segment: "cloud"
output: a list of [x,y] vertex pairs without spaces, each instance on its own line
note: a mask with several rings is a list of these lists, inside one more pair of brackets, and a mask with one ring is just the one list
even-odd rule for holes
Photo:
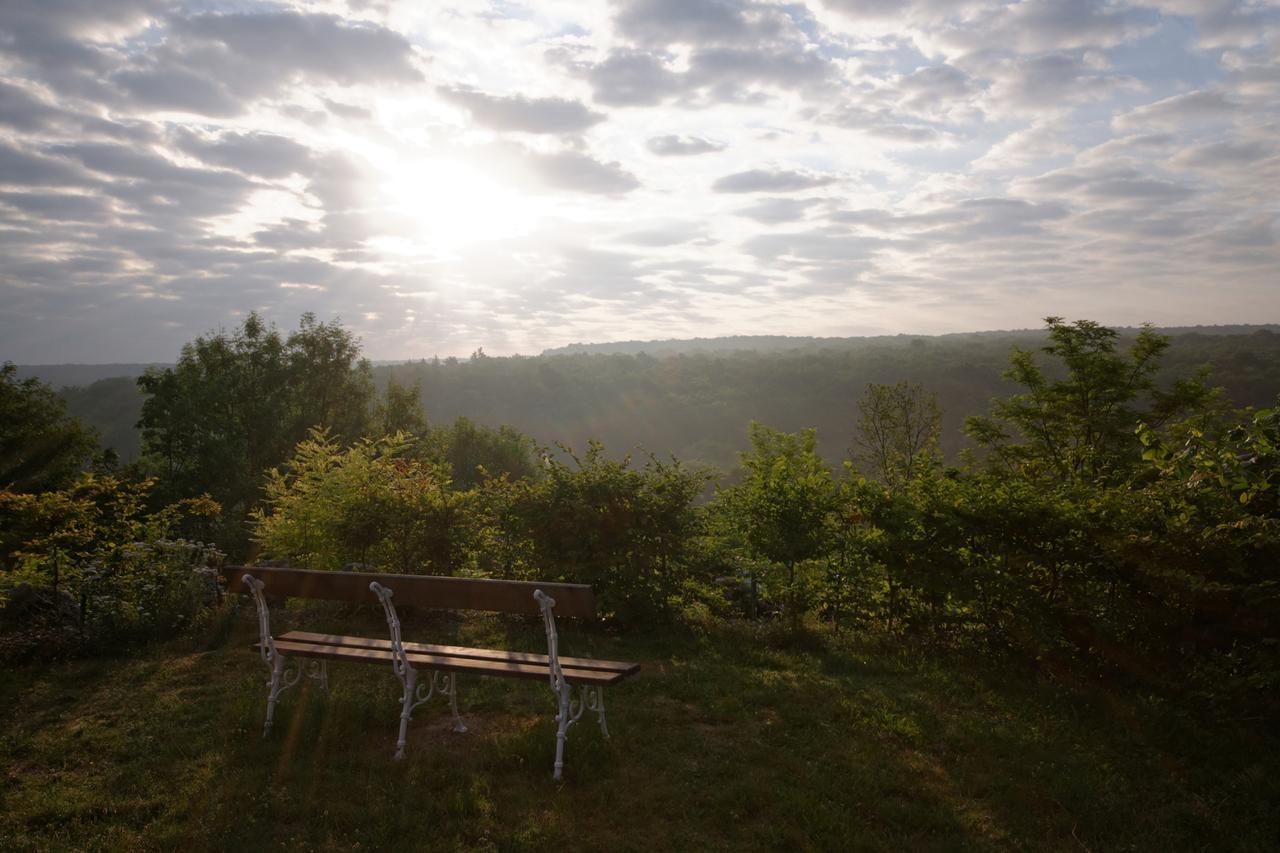
[[1180,153],[1174,160],[1178,164],[1194,168],[1213,169],[1226,167],[1231,168],[1248,166],[1279,155],[1280,150],[1274,142],[1270,144],[1259,141],[1244,142],[1232,140],[1225,140],[1191,147]]
[[[252,71],[286,79],[298,73],[344,85],[379,81],[416,82],[423,78],[415,66],[413,50],[408,40],[401,34],[370,22],[345,20],[335,15],[282,11],[199,15],[175,20],[171,29],[176,35],[197,41],[222,45],[232,61],[245,61]],[[222,69],[229,69],[229,63],[218,62]]]
[[594,100],[602,104],[618,107],[636,107],[657,105],[680,93],[684,88],[680,75],[668,68],[661,57],[647,52],[627,49],[612,51],[602,62],[589,64],[576,63],[571,65],[591,86]]
[[21,87],[0,80],[0,125],[6,125],[18,131],[28,131],[45,128],[61,119],[65,114],[32,95]]
[[788,34],[794,25],[783,9],[766,4],[728,0],[624,0],[617,5],[613,23],[619,35],[643,45],[661,47],[676,43],[698,45],[747,43],[752,45],[776,40]]
[[826,186],[836,183],[838,178],[832,175],[823,174],[799,170],[777,169],[755,169],[724,176],[715,181],[711,187],[714,192],[725,193],[782,192],[794,192]]
[[1251,0],[620,0],[597,7],[577,4],[421,6],[411,15],[386,3],[203,3],[180,0],[9,0],[0,19],[0,300],[0,337],[12,357],[34,360],[170,359],[183,341],[254,306],[288,323],[302,310],[342,313],[376,358],[541,348],[575,337],[714,335],[743,329],[839,335],[870,309],[884,330],[936,331],[1034,324],[1049,297],[1103,319],[1224,322],[1274,312],[1280,139],[1280,5]]
[[1070,156],[1076,152],[1077,148],[1066,140],[1069,128],[1057,117],[1035,122],[1027,128],[1013,132],[995,144],[981,157],[974,161],[973,168],[980,170],[1020,169],[1044,160]]
[[1184,183],[1166,179],[1130,166],[1100,163],[1096,165],[1061,169],[1033,178],[1022,180],[1017,183],[1036,194],[1053,196],[1070,195],[1086,201],[1125,205],[1168,204],[1185,199],[1195,194],[1195,188]]
[[364,84],[411,84],[423,80],[410,41],[390,29],[366,22],[346,21],[335,15],[282,11],[257,11],[171,17],[165,38],[146,49],[130,53],[128,61],[106,77],[117,88],[116,106],[182,112],[219,117],[240,115],[252,101],[280,93],[290,84],[304,78],[344,86]]
[[1264,42],[1280,28],[1280,10],[1274,3],[1254,2],[1247,0],[1142,0],[1141,4],[1166,14],[1190,17],[1194,20],[1198,47],[1205,49],[1228,47],[1248,47]]
[[691,50],[683,67],[676,63],[677,56],[660,48],[619,47],[612,50],[599,62],[581,61],[563,50],[551,51],[551,58],[590,84],[594,101],[605,105],[634,107],[658,105],[674,100],[681,106],[696,108],[718,103],[763,103],[769,90],[796,91],[814,97],[831,92],[839,77],[839,69],[829,57],[802,41],[774,46],[753,45],[748,47],[725,43],[701,45]]
[[552,188],[597,195],[623,195],[640,187],[640,181],[618,162],[602,162],[586,154],[574,151],[564,151],[559,153],[547,154],[530,152],[528,161],[533,172],[544,184]]
[[901,213],[884,209],[861,209],[834,212],[830,217],[831,221],[888,234],[911,238],[918,245],[969,243],[981,240],[1036,236],[1042,235],[1045,224],[1065,219],[1069,214],[1068,207],[1058,201],[1034,202],[1019,198],[999,197],[977,197],[963,199],[916,213]]
[[93,183],[92,179],[82,170],[62,160],[24,151],[0,142],[0,184],[27,186],[83,186]]
[[912,113],[928,115],[945,115],[957,106],[968,106],[974,97],[980,90],[977,82],[962,70],[954,66],[943,63],[919,68],[897,80],[896,89],[901,98],[898,108]]
[[1191,122],[1209,121],[1230,117],[1238,108],[1223,92],[1201,90],[1174,96],[1142,106],[1116,116],[1112,121],[1113,126],[1120,130],[1131,130],[1146,127],[1168,128],[1181,126]]
[[888,110],[875,110],[854,104],[849,104],[832,111],[814,115],[817,121],[849,129],[861,131],[869,136],[904,144],[929,144],[946,140],[946,134],[931,126],[917,122],[903,120]]
[[1078,55],[1063,53],[1047,54],[1001,61],[987,68],[986,73],[993,81],[988,93],[987,110],[998,113],[1008,109],[1059,112],[1068,105],[1109,96],[1117,90],[1138,88],[1139,84],[1135,78],[1110,72],[1103,57],[1095,55]]
[[808,211],[816,205],[821,204],[823,200],[811,198],[800,199],[788,198],[768,198],[748,207],[739,209],[734,213],[763,224],[777,224],[804,219]]
[[989,5],[982,13],[962,22],[949,24],[938,35],[942,42],[964,51],[995,50],[1013,50],[1024,53],[1067,50],[1092,47],[1112,47],[1134,39],[1150,30],[1150,21],[1137,10],[1104,0],[1023,0],[1010,5]]
[[178,149],[208,164],[230,169],[244,174],[272,178],[281,178],[306,171],[312,152],[305,146],[287,137],[268,133],[225,133],[215,136],[208,136],[181,128],[175,135],[175,142]]
[[626,233],[614,239],[618,242],[626,244],[653,247],[673,246],[706,239],[705,224],[682,221],[662,224],[662,225]]
[[85,194],[24,192],[0,192],[0,202],[34,219],[50,220],[60,222],[70,221],[83,222],[101,222],[112,215],[112,211],[101,197]]
[[686,156],[723,151],[727,146],[723,143],[698,136],[686,135],[666,135],[649,138],[646,142],[646,147],[650,152],[659,156]]
[[444,98],[467,109],[478,124],[498,131],[516,131],[538,134],[564,134],[581,132],[605,120],[605,114],[591,110],[580,102],[561,98],[530,98],[523,95],[497,96],[467,88],[449,87],[438,90]]

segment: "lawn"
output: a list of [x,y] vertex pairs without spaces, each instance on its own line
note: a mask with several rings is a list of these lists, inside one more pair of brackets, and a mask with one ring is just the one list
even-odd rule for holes
[[[184,637],[113,657],[7,669],[0,677],[0,850],[415,850],[607,849],[612,850],[952,850],[971,849],[1122,850],[1273,849],[1280,834],[1280,743],[1255,729],[1208,726],[1159,702],[1058,685],[969,658],[885,650],[873,642],[835,638],[816,630],[794,641],[780,627],[717,623],[701,628],[613,634],[563,625],[565,654],[640,660],[645,669],[607,695],[611,740],[605,741],[587,715],[570,732],[564,783],[552,782],[554,700],[543,682],[461,678],[460,703],[469,734],[450,732],[446,705],[437,700],[415,712],[407,761],[392,762],[400,690],[388,668],[331,664],[332,695],[305,686],[285,694],[271,738],[262,739],[265,668],[250,647],[256,631],[251,611],[227,608]],[[538,622],[515,619],[421,617],[409,621],[406,638],[538,649],[543,640]],[[384,632],[376,614],[323,608],[284,613],[275,627]]]

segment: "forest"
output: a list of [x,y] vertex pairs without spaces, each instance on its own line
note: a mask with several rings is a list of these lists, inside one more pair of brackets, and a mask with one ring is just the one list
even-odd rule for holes
[[[238,329],[207,334],[185,345],[172,366],[152,366],[136,379],[137,413],[124,404],[131,380],[108,379],[62,393],[6,364],[0,377],[0,653],[13,662],[79,658],[174,637],[208,622],[218,571],[226,561],[277,560],[299,567],[589,582],[600,596],[607,630],[640,635],[728,630],[708,626],[769,625],[771,644],[864,642],[931,659],[977,654],[997,668],[1057,683],[1094,685],[1115,695],[1153,697],[1209,725],[1271,726],[1280,710],[1280,400],[1280,336],[1273,333],[1164,335],[1148,327],[1124,334],[1093,321],[1050,317],[1035,337],[869,342],[863,347],[666,355],[579,353],[526,359],[485,357],[372,367],[351,331],[308,315],[287,332],[251,314]],[[140,453],[118,453],[72,412],[90,410],[105,423],[137,416]]]
[[[486,427],[514,426],[540,444],[584,447],[589,440],[601,441],[611,453],[648,452],[712,466],[726,475],[737,467],[738,454],[748,448],[747,422],[754,419],[789,432],[812,426],[818,430],[819,453],[837,467],[848,453],[859,399],[868,384],[916,383],[937,397],[943,417],[939,441],[946,460],[972,445],[962,429],[966,418],[986,412],[990,400],[1016,390],[1002,375],[1011,348],[1039,348],[1047,342],[1045,330],[1036,331],[837,339],[751,337],[570,346],[531,357],[486,357],[435,359],[371,365],[374,386],[383,390],[390,382],[419,387],[425,417],[438,424],[464,417]],[[1158,384],[1205,369],[1235,407],[1267,407],[1280,391],[1280,326],[1162,328],[1172,342],[1154,378]],[[138,423],[144,398],[135,380],[151,365],[48,365],[17,368],[20,378],[37,377],[59,391],[70,413],[98,431],[100,441],[125,461],[137,460],[142,448]],[[1118,329],[1117,346],[1129,345],[1139,329]]]

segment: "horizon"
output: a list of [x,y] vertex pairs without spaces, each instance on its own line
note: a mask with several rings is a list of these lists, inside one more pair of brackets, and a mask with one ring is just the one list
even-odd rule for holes
[[236,326],[252,310],[287,330],[304,311],[345,320],[372,360],[541,352],[579,343],[744,336],[867,337],[1034,329],[1047,314],[1128,327],[1246,324],[1246,318],[1280,318],[1280,4],[1274,0],[963,0],[819,0],[787,4],[750,0],[618,0],[608,3],[416,3],[123,0],[61,4],[16,0],[0,23],[0,360],[26,364],[166,362],[195,336]]
[[[1040,327],[971,330],[955,332],[931,333],[900,332],[877,335],[819,337],[799,335],[727,335],[711,337],[630,339],[605,341],[577,341],[543,349],[538,352],[495,354],[483,352],[485,358],[535,358],[575,354],[573,348],[591,349],[617,346],[653,344],[660,345],[711,343],[742,338],[751,339],[793,339],[798,342],[817,342],[878,341],[883,339],[902,338],[920,339],[971,336],[1021,335],[1040,333],[1047,335],[1047,329]],[[1197,324],[1181,326],[1151,326],[1156,332],[1173,335],[1212,333],[1219,329],[1230,329],[1221,334],[1234,335],[1280,331],[1280,322]],[[13,363],[21,371],[25,369],[57,367],[156,366],[167,367],[176,364],[173,360],[74,362],[21,362],[0,358],[0,363]],[[484,350],[484,344],[467,353],[434,353],[430,355],[413,355],[392,359],[379,359],[362,356],[374,367],[452,359],[463,362],[473,359],[477,350]],[[1100,324],[1121,334],[1138,331],[1142,326]],[[200,334],[207,335],[230,331],[225,329],[209,330]]]

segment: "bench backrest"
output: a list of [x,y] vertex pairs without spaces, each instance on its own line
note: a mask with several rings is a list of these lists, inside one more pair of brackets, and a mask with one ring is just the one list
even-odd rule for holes
[[393,591],[396,605],[413,605],[439,609],[487,611],[536,614],[542,611],[532,592],[539,589],[555,600],[555,615],[561,617],[594,617],[596,613],[594,594],[590,585],[577,584],[339,571],[324,571],[287,568],[229,566],[223,569],[229,592],[247,592],[242,579],[246,572],[264,583],[263,594],[270,597],[295,597],[373,603],[378,601],[368,586],[373,580]]

